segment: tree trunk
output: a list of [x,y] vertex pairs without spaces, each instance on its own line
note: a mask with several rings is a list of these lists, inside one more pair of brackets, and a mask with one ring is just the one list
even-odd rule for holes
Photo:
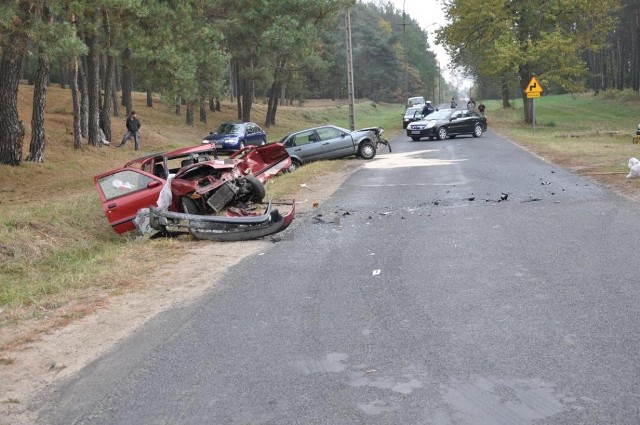
[[29,153],[25,160],[40,163],[44,161],[44,152],[46,143],[45,130],[45,118],[46,92],[49,79],[50,65],[48,60],[41,54],[38,60],[38,64],[33,95],[33,104],[31,126],[31,137]]
[[153,108],[153,100],[152,91],[150,87],[147,87],[146,90],[146,103],[147,107]]
[[[111,117],[111,102],[113,85],[112,82],[115,72],[115,61],[111,49],[111,41],[112,37],[110,19],[107,9],[103,7],[102,11],[104,35],[106,43],[106,49],[104,57],[106,56],[106,63],[104,67],[103,79],[104,91],[104,97],[100,101],[101,109],[99,112],[99,127],[103,132],[105,141],[112,142],[110,115]],[[100,141],[99,147],[103,145],[102,137],[99,137]]]
[[19,165],[22,157],[22,145],[25,132],[24,126],[18,117],[17,96],[21,69],[25,50],[26,38],[17,33],[10,36],[7,44],[3,46],[2,54],[0,62],[0,164]]
[[133,85],[132,72],[129,66],[130,56],[130,52],[128,48],[123,53],[122,80],[122,105],[125,106],[126,112],[126,116],[128,117],[133,109],[132,100],[132,93]]
[[207,123],[207,113],[204,100],[201,100],[200,102],[199,113],[199,121],[205,123]]
[[87,63],[86,56],[83,56],[78,64],[79,68],[78,78],[80,94],[80,115],[81,133],[83,138],[88,138],[89,116],[89,99],[88,95],[87,72]]
[[174,109],[175,115],[180,115],[181,113],[181,98],[180,96],[176,96],[175,103],[175,111]]
[[509,91],[508,82],[507,78],[503,76],[501,79],[501,85],[502,105],[504,109],[509,108],[511,107],[509,97]]
[[100,147],[102,144],[99,129],[99,123],[100,119],[99,112],[99,100],[100,90],[99,65],[98,40],[97,35],[90,35],[87,39],[87,43],[89,50],[87,60],[88,65],[87,74],[87,82],[89,105],[89,113],[88,142],[90,145]]
[[253,80],[245,80],[243,87],[243,92],[242,96],[243,100],[242,105],[242,116],[241,118],[243,122],[247,122],[251,120],[252,95],[253,95]]
[[82,145],[81,110],[80,94],[78,87],[79,63],[78,59],[74,59],[72,63],[70,79],[70,84],[72,96],[73,112],[73,124],[74,146],[75,149],[80,149]]
[[69,70],[66,62],[62,60],[59,60],[60,82],[60,88],[62,89],[66,89],[66,85],[68,81],[69,77]]
[[105,92],[102,105],[102,109],[100,112],[100,128],[103,130],[106,140],[110,142],[112,141],[111,124],[110,119],[113,94],[113,88],[116,86],[113,84],[115,65],[115,60],[113,56],[109,55],[107,57],[107,62],[105,74],[105,83],[104,81]]
[[117,91],[117,85],[116,81],[115,68],[114,70],[114,74],[111,80],[111,99],[113,114],[114,117],[118,117],[120,116],[120,112]]
[[186,104],[186,125],[193,127],[194,125],[194,102],[192,101],[187,101]]
[[211,99],[210,97],[208,104],[209,102],[209,109],[211,112],[215,112],[215,101],[213,97]]

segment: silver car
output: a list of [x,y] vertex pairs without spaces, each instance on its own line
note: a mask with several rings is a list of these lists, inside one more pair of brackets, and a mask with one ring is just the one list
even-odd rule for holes
[[360,130],[352,131],[333,125],[327,125],[319,127],[311,128],[288,134],[279,142],[284,145],[292,160],[290,171],[305,163],[318,160],[341,158],[355,155],[367,160],[374,158],[376,154],[375,139],[375,133],[370,130]]
[[417,121],[423,119],[424,116],[422,112],[424,107],[420,106],[418,107],[411,107],[407,108],[403,116],[403,129],[406,129],[408,125],[412,122]]

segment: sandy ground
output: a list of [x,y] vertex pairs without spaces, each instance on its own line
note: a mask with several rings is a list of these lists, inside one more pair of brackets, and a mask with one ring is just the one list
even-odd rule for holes
[[[227,243],[234,245],[227,251],[235,253],[231,256],[221,256],[218,243],[202,241],[170,269],[159,270],[151,280],[155,283],[141,291],[122,295],[103,300],[100,307],[93,313],[60,328],[44,333],[37,331],[44,325],[40,322],[27,323],[16,327],[8,326],[0,330],[0,341],[24,339],[28,341],[12,350],[3,352],[0,367],[0,425],[28,425],[36,423],[36,413],[28,410],[31,398],[40,390],[74,374],[91,361],[108,352],[115,343],[129,335],[160,312],[175,306],[187,304],[216,287],[217,282],[210,277],[220,275],[247,256],[267,250],[274,242],[268,237],[263,240]],[[330,175],[305,184],[297,195],[296,218],[292,224],[293,228],[311,215],[313,207],[327,199],[356,168],[361,165],[361,161],[353,161],[355,166],[350,170]],[[205,258],[216,257],[216,271],[200,277],[198,264]]]

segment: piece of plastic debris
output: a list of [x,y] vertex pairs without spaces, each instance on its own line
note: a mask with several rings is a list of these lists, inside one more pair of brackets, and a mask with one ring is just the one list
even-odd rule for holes
[[372,275],[375,276],[380,274],[381,272],[381,270],[379,269],[375,270],[374,269]]

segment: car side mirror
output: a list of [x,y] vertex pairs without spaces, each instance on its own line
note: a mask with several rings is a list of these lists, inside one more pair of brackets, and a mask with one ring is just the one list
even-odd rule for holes
[[211,135],[212,135],[215,133],[212,131],[208,133]]

